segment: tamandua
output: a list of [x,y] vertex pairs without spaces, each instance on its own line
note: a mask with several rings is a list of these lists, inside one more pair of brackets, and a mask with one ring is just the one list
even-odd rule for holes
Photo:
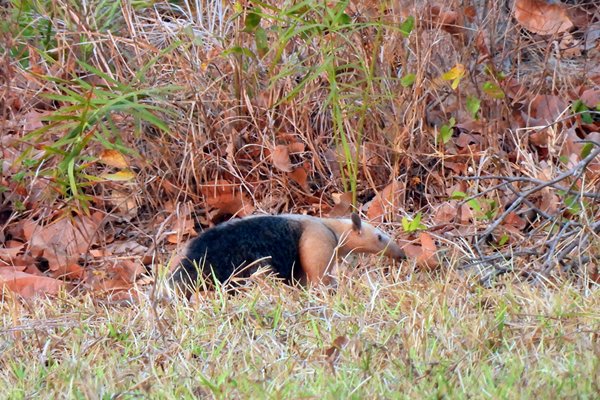
[[374,254],[379,253],[396,260],[404,259],[405,255],[402,249],[387,235],[380,230],[362,221],[357,214],[352,214],[351,218],[321,218],[302,215],[285,214],[276,216],[266,215],[252,216],[223,223],[207,230],[189,243],[185,256],[172,276],[172,282],[176,288],[189,295],[197,283],[199,270],[208,283],[215,280],[225,284],[230,283],[239,278],[247,278],[260,268],[268,267],[288,284],[299,283],[305,285],[310,284],[331,283],[332,279],[329,273],[337,257],[342,257],[352,252]]

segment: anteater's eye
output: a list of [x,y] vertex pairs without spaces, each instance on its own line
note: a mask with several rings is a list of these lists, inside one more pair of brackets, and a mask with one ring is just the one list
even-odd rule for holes
[[381,234],[378,234],[377,237],[378,241],[381,241],[379,242],[383,241],[383,238]]

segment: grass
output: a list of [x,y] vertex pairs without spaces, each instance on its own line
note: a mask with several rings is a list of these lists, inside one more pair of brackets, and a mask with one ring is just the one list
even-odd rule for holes
[[598,394],[600,310],[599,296],[568,284],[555,287],[532,287],[527,284],[509,283],[501,289],[483,289],[450,272],[446,277],[404,274],[393,277],[358,269],[342,279],[335,295],[318,289],[307,290],[293,289],[265,278],[236,296],[224,296],[218,292],[191,302],[153,302],[143,294],[137,304],[124,307],[96,301],[90,297],[76,298],[65,296],[56,300],[24,303],[6,298],[2,304],[0,390],[11,398],[198,398],[441,398],[595,398]]

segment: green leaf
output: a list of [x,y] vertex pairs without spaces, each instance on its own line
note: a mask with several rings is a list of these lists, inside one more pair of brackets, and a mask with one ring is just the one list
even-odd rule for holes
[[498,243],[501,247],[502,246],[508,242],[509,238],[509,237],[507,233],[504,233],[500,239]]
[[402,220],[403,231],[406,232],[410,232],[410,221],[407,217],[403,217]]
[[569,210],[570,213],[575,214],[579,214],[581,210],[581,205],[578,200],[579,200],[579,197],[574,195],[570,195],[565,198],[565,204]]
[[244,32],[251,32],[255,30],[260,24],[261,18],[262,18],[260,14],[259,15],[260,10],[255,8],[246,15]]
[[586,143],[582,148],[580,155],[581,159],[583,159],[587,157],[591,152],[594,146],[592,143]]
[[467,197],[467,194],[461,191],[455,191],[451,194],[450,199],[457,200],[461,200]]
[[338,16],[337,21],[336,21],[338,26],[349,25],[352,23],[352,19],[351,18],[348,14],[344,13],[342,13],[342,14]]
[[587,124],[593,124],[594,122],[592,117],[590,113],[589,112],[589,108],[584,104],[582,100],[578,100],[573,103],[571,107],[574,113],[579,113],[581,116],[583,122]]
[[403,87],[407,87],[412,86],[416,78],[416,75],[413,73],[409,73],[401,78],[400,82]]
[[470,199],[472,200],[468,200],[467,203],[473,210],[480,212],[482,209],[479,203],[476,199]]
[[259,27],[255,32],[255,41],[257,48],[258,53],[260,57],[264,57],[266,53],[267,53],[269,49],[269,45],[266,30],[261,27]]
[[232,54],[244,55],[251,58],[256,58],[256,55],[249,49],[245,47],[237,46],[233,46],[225,51],[224,50],[222,54],[226,56]]
[[477,120],[478,118],[477,114],[480,109],[480,107],[481,101],[477,98],[473,96],[468,96],[466,102],[466,107],[470,114],[473,119]]
[[489,81],[486,81],[482,86],[483,91],[489,96],[495,99],[502,99],[506,96],[505,95],[501,88],[493,82]]
[[444,125],[440,128],[440,132],[439,137],[442,142],[442,143],[446,144],[451,138],[453,133],[453,129],[456,121],[454,117],[452,117],[449,122],[449,123]]
[[405,38],[409,36],[413,29],[414,29],[415,19],[413,16],[408,16],[400,25],[400,32]]

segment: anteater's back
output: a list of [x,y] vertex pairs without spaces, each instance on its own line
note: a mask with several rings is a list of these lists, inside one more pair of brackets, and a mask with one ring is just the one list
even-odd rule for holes
[[[209,229],[190,242],[186,255],[180,266],[173,275],[173,279],[176,284],[195,285],[198,278],[197,271],[201,270],[204,277],[211,281],[213,272],[217,280],[223,283],[232,276],[244,278],[249,276],[261,267],[270,266],[274,272],[288,283],[300,280],[302,276],[302,272],[300,264],[298,243],[302,234],[302,222],[293,219],[274,216],[259,216],[238,220],[234,220]],[[244,268],[253,262],[265,258],[249,268]]]

